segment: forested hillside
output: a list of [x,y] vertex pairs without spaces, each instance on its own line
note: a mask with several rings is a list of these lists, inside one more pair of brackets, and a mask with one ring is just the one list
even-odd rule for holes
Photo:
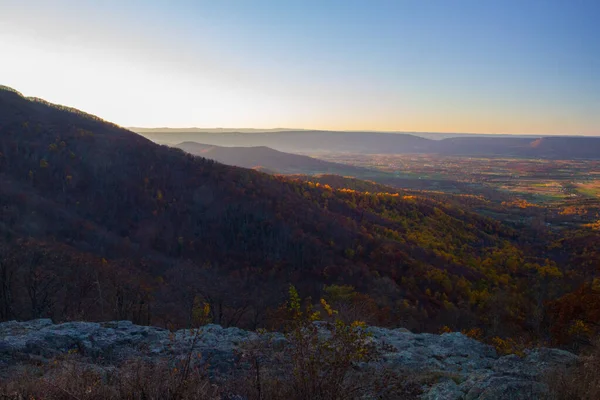
[[326,295],[343,310],[370,323],[437,332],[443,325],[455,330],[480,327],[486,336],[519,336],[532,340],[547,337],[546,301],[558,297],[572,287],[563,269],[525,233],[436,199],[412,195],[361,192],[277,176],[225,165],[153,143],[136,134],[92,116],[2,89],[0,93],[0,320],[50,317],[58,321],[78,319],[95,320],[130,319],[137,323],[184,327],[192,324],[199,308],[208,303],[213,323],[251,327],[277,325],[277,309],[290,282],[306,296]]

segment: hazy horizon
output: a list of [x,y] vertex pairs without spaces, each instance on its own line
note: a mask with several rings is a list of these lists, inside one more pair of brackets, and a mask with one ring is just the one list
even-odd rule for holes
[[81,109],[123,126],[141,127],[242,126],[258,129],[265,126],[290,126],[308,130],[545,135],[600,136],[600,27],[596,22],[600,4],[592,0],[483,2],[474,0],[421,2],[415,1],[377,2],[232,0],[220,2],[177,0],[120,1],[62,0],[0,0],[0,54],[4,55],[0,70],[3,83],[25,94]]
[[327,132],[370,133],[407,134],[419,136],[420,135],[440,135],[451,136],[455,135],[492,136],[525,137],[542,137],[549,136],[572,137],[600,137],[600,134],[590,134],[544,133],[511,133],[457,132],[404,131],[398,130],[373,130],[369,129],[357,130],[348,129],[344,130],[315,129],[307,128],[287,128],[283,127],[267,128],[254,127],[250,128],[244,127],[171,127],[152,127],[130,126],[125,128],[134,132],[141,133],[156,133],[160,134],[165,133],[242,133],[249,132],[256,133],[299,132],[306,131]]

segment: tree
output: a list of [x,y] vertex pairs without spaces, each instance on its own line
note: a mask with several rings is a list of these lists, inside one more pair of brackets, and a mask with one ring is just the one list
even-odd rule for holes
[[13,288],[16,270],[13,263],[10,262],[7,247],[0,245],[0,321],[5,321],[14,318]]

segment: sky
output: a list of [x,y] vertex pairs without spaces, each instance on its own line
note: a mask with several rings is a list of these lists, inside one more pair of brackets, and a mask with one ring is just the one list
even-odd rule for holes
[[287,128],[424,132],[600,135],[600,0],[313,0],[0,0],[0,82],[25,94],[86,111],[126,127],[202,127]]

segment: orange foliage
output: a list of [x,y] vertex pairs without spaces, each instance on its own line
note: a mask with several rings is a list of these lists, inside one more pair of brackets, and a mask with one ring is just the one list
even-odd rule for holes
[[562,215],[586,215],[587,211],[584,208],[572,206],[568,206],[561,210],[559,214]]
[[523,199],[514,199],[516,200],[502,202],[502,205],[508,207],[515,207],[519,208],[524,209],[531,207],[540,207],[537,205],[529,202]]
[[505,355],[514,354],[520,357],[524,357],[525,353],[524,352],[524,346],[520,344],[513,339],[509,338],[504,339],[499,337],[494,337],[491,341],[494,347],[499,355]]

